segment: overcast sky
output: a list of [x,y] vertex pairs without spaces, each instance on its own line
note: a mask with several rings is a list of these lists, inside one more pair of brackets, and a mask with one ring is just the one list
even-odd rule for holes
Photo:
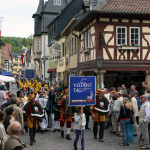
[[34,33],[34,20],[32,17],[33,13],[35,13],[37,9],[39,1],[40,0],[0,0],[0,17],[4,17],[2,27],[2,36],[10,36],[21,37],[25,37],[29,36],[29,35]]

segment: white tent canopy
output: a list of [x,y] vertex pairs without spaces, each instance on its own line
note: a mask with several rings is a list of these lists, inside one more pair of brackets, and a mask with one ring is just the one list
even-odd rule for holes
[[16,81],[14,77],[12,77],[0,75],[0,82],[15,82]]

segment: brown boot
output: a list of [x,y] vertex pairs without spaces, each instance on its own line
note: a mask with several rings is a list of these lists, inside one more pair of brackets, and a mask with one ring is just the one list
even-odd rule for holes
[[103,139],[99,139],[100,142],[104,142],[104,140]]
[[97,139],[97,136],[94,136],[94,139]]
[[34,137],[33,141],[35,144],[36,141]]
[[33,140],[30,141],[30,146],[33,146]]

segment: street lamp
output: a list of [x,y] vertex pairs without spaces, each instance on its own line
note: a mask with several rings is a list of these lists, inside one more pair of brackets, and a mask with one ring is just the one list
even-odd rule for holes
[[100,56],[96,58],[97,68],[98,66],[99,72],[99,86],[101,89],[101,69],[103,64],[104,58]]

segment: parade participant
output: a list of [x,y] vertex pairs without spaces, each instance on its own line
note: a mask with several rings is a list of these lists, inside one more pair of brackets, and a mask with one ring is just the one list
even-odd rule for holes
[[43,109],[44,114],[43,119],[43,121],[39,124],[40,126],[40,128],[43,132],[43,130],[47,130],[48,122],[48,118],[46,110],[46,106],[48,98],[49,97],[45,94],[45,90],[43,89],[42,89],[38,92],[40,92],[40,94],[36,99],[37,102],[40,103]]
[[73,111],[72,107],[69,106],[69,89],[65,89],[63,92],[64,96],[63,94],[62,100],[61,98],[58,103],[60,106],[60,118],[59,116],[61,131],[61,137],[64,138],[64,127],[66,121],[67,130],[66,140],[67,138],[67,140],[71,140],[70,133],[71,129],[71,125],[73,113]]
[[9,131],[8,133],[10,136],[7,140],[4,145],[4,150],[24,150],[26,148],[25,144],[23,144],[20,140],[20,136],[22,133],[22,128],[20,123],[16,121],[14,122],[8,127]]
[[[82,134],[81,145],[81,150],[84,150],[84,140],[85,130],[86,120],[84,112],[83,114],[83,109],[82,108],[84,107],[79,107],[76,109],[76,113],[74,115],[74,126],[76,137],[74,143],[74,150],[78,150],[77,145],[78,139],[79,141],[79,136],[81,135],[81,131],[82,129]],[[82,113],[82,124],[81,121],[81,111]],[[82,125],[82,128],[81,127]]]
[[142,106],[141,106],[139,118],[140,128],[142,132],[143,140],[144,138],[144,142],[141,146],[140,144],[140,149],[149,149],[149,138],[148,133],[149,135],[148,130],[148,125],[150,122],[150,103],[148,101],[148,96],[146,95],[142,95],[141,98]]
[[91,112],[93,119],[94,122],[93,127],[94,139],[97,139],[98,123],[100,126],[99,137],[99,141],[102,142],[104,142],[103,138],[104,136],[104,130],[105,118],[105,114],[109,112],[109,103],[107,99],[103,96],[103,90],[98,89],[96,92],[97,92],[96,103],[96,105],[93,105],[91,108]]
[[84,113],[86,117],[86,124],[85,129],[90,130],[89,125],[88,127],[89,122],[90,110],[90,106],[86,106],[83,108],[84,112]]
[[46,107],[47,112],[48,116],[48,128],[51,128],[52,126],[52,116],[53,110],[55,99],[54,87],[52,86],[51,85],[51,89],[48,96],[48,99]]
[[61,88],[57,88],[55,92],[56,92],[55,96],[55,100],[53,109],[54,115],[54,128],[53,132],[60,131],[60,127],[59,114],[60,114],[59,111],[60,108],[58,104],[59,100],[62,99],[63,95],[60,93],[62,92]]
[[39,121],[40,120],[41,122],[41,118],[44,116],[42,106],[36,101],[35,100],[35,95],[33,94],[31,98],[30,96],[30,102],[29,102],[25,105],[23,109],[23,114],[24,112],[26,117],[25,120],[27,123],[29,128],[30,144],[32,147],[33,143],[33,142],[37,142],[35,140],[35,136],[36,128],[38,127]]
[[28,88],[24,86],[22,90],[24,94],[24,96],[28,97],[27,89]]
[[18,94],[18,102],[20,103],[20,107],[23,108],[26,103],[28,102],[28,98],[25,96],[24,95],[23,91],[19,91]]

